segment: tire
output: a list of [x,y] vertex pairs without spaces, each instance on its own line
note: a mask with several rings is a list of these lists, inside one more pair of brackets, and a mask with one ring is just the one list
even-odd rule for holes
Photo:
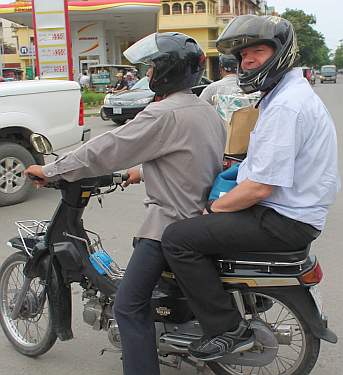
[[[8,257],[2,265],[0,269],[0,324],[6,336],[17,351],[26,356],[32,357],[36,357],[46,353],[55,344],[57,337],[53,329],[48,298],[46,298],[43,309],[39,309],[39,302],[38,295],[43,290],[43,286],[39,284],[38,278],[32,280],[26,301],[24,301],[24,306],[17,320],[13,321],[10,316],[15,297],[18,292],[23,281],[21,276],[22,270],[27,260],[27,256],[21,252],[17,252]],[[44,324],[47,328],[39,335],[39,329]],[[33,328],[33,335],[31,336],[32,330]],[[10,284],[14,281],[14,285]]]
[[100,112],[100,116],[103,121],[108,121],[109,119],[106,115],[103,107],[101,107]]
[[[274,306],[278,304],[283,308],[286,308],[284,314],[288,313],[285,318],[280,317],[282,324],[282,319],[288,318],[286,324],[290,324],[296,333],[297,338],[295,346],[301,341],[302,345],[305,345],[303,350],[301,346],[299,357],[292,367],[287,369],[278,364],[276,359],[270,364],[265,367],[232,366],[224,365],[214,362],[209,362],[208,366],[214,374],[221,375],[246,375],[253,374],[284,375],[309,375],[311,371],[316,363],[320,349],[320,340],[314,337],[303,317],[299,313],[294,306],[281,296],[276,297],[265,294],[260,295],[273,301]],[[280,345],[277,358],[282,358],[283,353],[282,349],[288,349],[287,345]],[[299,329],[298,332],[292,323],[289,313],[293,315],[294,319],[293,320],[298,323]],[[268,322],[267,313],[259,313],[261,319]],[[289,352],[293,348],[289,345]],[[276,312],[271,312],[275,317]],[[299,335],[301,335],[300,340],[299,339]]]
[[33,190],[33,185],[23,173],[26,168],[31,165],[36,163],[34,156],[25,148],[17,143],[1,142],[0,145],[0,206],[4,206],[16,204],[24,201]]

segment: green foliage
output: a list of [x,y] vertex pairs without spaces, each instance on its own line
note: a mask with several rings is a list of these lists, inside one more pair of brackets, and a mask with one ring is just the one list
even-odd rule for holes
[[102,93],[98,93],[90,90],[84,90],[82,93],[82,97],[86,108],[94,106],[98,106],[103,104],[104,98],[106,94]]
[[281,16],[284,18],[289,20],[293,25],[295,29],[298,41],[300,58],[299,65],[317,66],[318,67],[330,63],[329,54],[329,50],[325,43],[324,36],[311,26],[316,24],[316,19],[314,15],[307,15],[301,10],[286,9],[286,10]]
[[343,44],[342,44],[338,47],[337,47],[333,61],[337,68],[338,69],[342,69],[343,67]]

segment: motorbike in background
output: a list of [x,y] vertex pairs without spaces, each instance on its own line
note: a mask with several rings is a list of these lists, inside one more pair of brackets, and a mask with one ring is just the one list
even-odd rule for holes
[[[58,338],[63,341],[72,339],[71,312],[72,308],[71,285],[76,282],[82,287],[83,311],[83,321],[98,331],[106,331],[110,342],[117,352],[121,351],[120,333],[112,311],[118,286],[125,270],[120,267],[103,247],[100,238],[95,232],[85,229],[82,216],[91,198],[114,192],[127,177],[118,172],[111,175],[84,179],[74,182],[60,181],[49,183],[46,187],[60,190],[61,199],[51,220],[26,220],[16,222],[19,235],[9,240],[8,245],[17,250],[5,260],[0,269],[0,322],[4,333],[17,351],[29,357],[36,357],[50,350]],[[217,260],[218,274],[226,291],[231,294],[242,317],[249,321],[256,338],[254,345],[249,351],[228,355],[209,362],[198,361],[188,353],[188,346],[194,340],[202,336],[202,330],[180,289],[171,270],[165,270],[152,295],[151,303],[156,329],[156,340],[161,364],[178,369],[185,363],[193,365],[199,375],[209,368],[217,375],[308,375],[317,361],[320,349],[320,340],[336,343],[338,337],[328,328],[327,319],[324,315],[318,287],[323,275],[318,260],[310,255],[309,247],[286,253],[244,253],[244,257],[237,252],[229,259]],[[51,146],[45,138],[36,134],[32,138],[32,143],[36,150],[44,154],[51,152]]]

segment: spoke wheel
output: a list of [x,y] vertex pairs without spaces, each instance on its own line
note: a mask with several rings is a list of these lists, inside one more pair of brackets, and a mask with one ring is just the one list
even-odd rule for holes
[[287,301],[282,301],[281,297],[276,298],[264,294],[256,293],[256,297],[261,297],[267,307],[264,312],[260,313],[259,317],[276,333],[281,326],[287,326],[291,329],[292,335],[289,344],[280,344],[276,358],[269,365],[262,367],[256,367],[224,364],[220,364],[215,362],[208,363],[208,365],[215,374],[220,375],[309,375],[316,362],[319,354],[320,346],[320,340],[314,337],[310,331],[306,323],[297,311],[287,306]]
[[33,279],[31,283],[20,312],[18,319],[14,320],[10,317],[20,290],[23,287],[24,277],[23,271],[27,258],[23,253],[15,253],[5,260],[0,270],[0,322],[4,332],[17,351],[28,356],[35,357],[43,354],[49,350],[54,344],[57,338],[52,326],[49,304],[49,302],[45,294],[44,287],[39,278]]

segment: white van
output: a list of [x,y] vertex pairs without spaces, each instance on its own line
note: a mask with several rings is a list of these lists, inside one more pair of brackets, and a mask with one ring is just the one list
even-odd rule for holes
[[322,83],[330,81],[336,83],[337,77],[337,69],[335,65],[324,65],[321,67],[320,76],[320,82]]

